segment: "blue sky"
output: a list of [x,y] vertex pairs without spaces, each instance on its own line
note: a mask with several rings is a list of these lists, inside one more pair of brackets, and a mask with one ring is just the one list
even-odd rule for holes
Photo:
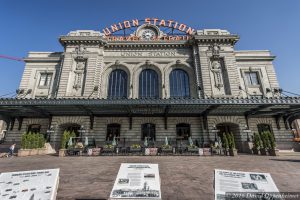
[[[274,64],[281,88],[285,90],[300,94],[299,80],[300,68],[299,62],[300,54],[300,1],[284,0],[280,1],[272,0],[262,0],[240,1],[236,0],[218,1],[209,1],[191,0],[187,1],[151,0],[147,1],[135,0],[110,1],[82,0],[53,0],[49,1],[33,0],[22,1],[8,0],[2,0],[0,6],[0,54],[18,57],[26,57],[28,51],[64,51],[58,41],[59,36],[66,34],[71,30],[84,29],[101,30],[105,27],[119,21],[136,18],[141,19],[152,17],[177,20],[197,29],[212,28],[226,29],[233,33],[239,34],[241,38],[235,48],[239,50],[269,50],[277,57]],[[0,58],[0,96],[9,92],[13,92],[18,88],[24,68],[24,63]]]

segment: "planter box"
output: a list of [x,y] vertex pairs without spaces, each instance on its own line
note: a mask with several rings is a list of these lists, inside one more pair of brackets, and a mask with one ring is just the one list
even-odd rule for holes
[[261,156],[262,155],[268,155],[268,151],[265,149],[264,148],[260,149]]
[[66,155],[66,149],[60,149],[59,152],[59,157],[65,157]]
[[37,155],[46,155],[48,153],[47,149],[41,148],[42,149],[37,149]]
[[35,155],[39,154],[38,153],[38,149],[31,149],[30,156]]
[[145,148],[145,155],[153,156],[157,155],[158,149],[159,148]]
[[203,148],[203,155],[206,156],[211,156],[212,155],[211,148]]
[[275,149],[269,149],[268,152],[270,156],[277,156],[279,152],[279,150]]
[[92,154],[93,156],[97,156],[100,155],[101,148],[93,148],[92,150]]
[[21,157],[29,156],[31,153],[31,149],[19,149],[18,152],[18,156]]
[[162,148],[161,151],[167,153],[173,153],[173,148],[164,148],[166,149]]
[[141,152],[141,148],[131,148],[130,146],[130,152],[134,153],[138,153]]
[[197,148],[191,148],[189,147],[187,148],[188,152],[199,152],[199,149]]
[[232,156],[237,156],[237,150],[235,149],[229,149],[229,155]]
[[102,151],[105,152],[114,152],[114,148],[103,148]]

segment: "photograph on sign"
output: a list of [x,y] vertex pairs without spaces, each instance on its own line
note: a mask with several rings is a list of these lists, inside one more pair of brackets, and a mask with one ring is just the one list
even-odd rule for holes
[[279,191],[274,182],[270,174],[269,173],[249,172],[236,171],[224,170],[215,169],[215,200],[225,200],[229,195],[236,196],[245,197],[245,198],[251,194],[256,193],[258,194],[267,192],[270,193],[275,192],[279,192]]
[[122,163],[119,170],[117,177],[110,195],[110,200],[119,199],[147,199],[160,200],[161,198],[160,180],[158,164],[131,163]]
[[44,170],[21,171],[15,172],[8,172],[0,174],[0,200],[10,200],[12,199],[17,200],[33,200],[37,199],[48,200],[55,200],[56,198],[59,181],[59,169],[46,169]]

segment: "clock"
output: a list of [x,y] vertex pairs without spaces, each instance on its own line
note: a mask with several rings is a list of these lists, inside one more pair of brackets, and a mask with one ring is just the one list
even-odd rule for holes
[[141,35],[142,40],[151,40],[157,36],[156,32],[152,29],[147,28],[149,29],[144,29],[142,30],[140,35]]

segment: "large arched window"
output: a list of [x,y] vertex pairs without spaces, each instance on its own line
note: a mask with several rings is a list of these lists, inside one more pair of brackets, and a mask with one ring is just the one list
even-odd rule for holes
[[127,73],[124,71],[120,69],[115,69],[117,70],[112,71],[109,78],[108,97],[109,98],[122,98],[127,97]]
[[139,77],[139,97],[142,98],[159,98],[158,77],[158,75],[154,70],[150,69],[146,69],[142,71]]
[[169,77],[170,83],[170,97],[190,97],[189,77],[189,76],[184,70],[178,69],[176,69],[171,72]]

